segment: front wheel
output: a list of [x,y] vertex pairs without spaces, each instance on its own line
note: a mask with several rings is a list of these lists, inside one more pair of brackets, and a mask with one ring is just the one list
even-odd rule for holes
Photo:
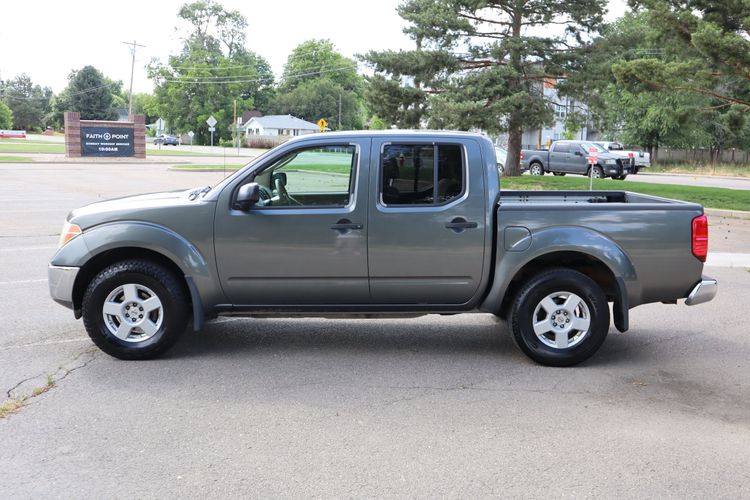
[[130,360],[155,358],[167,351],[178,339],[184,330],[189,316],[188,297],[183,285],[174,274],[160,265],[144,260],[127,260],[110,265],[95,276],[86,289],[82,304],[82,314],[85,328],[92,341],[103,351],[116,358]]
[[540,364],[559,367],[576,365],[591,357],[601,346],[607,335],[610,321],[608,304],[603,291],[591,278],[577,271],[560,268],[538,274],[529,280],[521,289],[515,299],[510,312],[510,321],[515,342],[528,357]]
[[597,165],[593,166],[591,171],[590,174],[593,178],[602,179],[605,177],[604,171],[603,171],[602,167],[601,167]]
[[544,175],[544,170],[543,166],[539,163],[532,163],[529,168],[530,175]]

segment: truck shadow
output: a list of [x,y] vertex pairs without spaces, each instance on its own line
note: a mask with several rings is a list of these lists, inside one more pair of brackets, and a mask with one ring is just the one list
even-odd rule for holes
[[[489,315],[461,315],[445,318],[430,316],[413,319],[329,320],[316,318],[274,319],[222,318],[215,322],[209,322],[201,332],[187,331],[181,340],[166,356],[172,359],[231,356],[254,357],[259,356],[321,354],[375,355],[399,353],[442,355],[467,355],[538,366],[524,356],[514,343],[509,326]],[[600,352],[581,366],[617,365],[621,360],[629,363],[638,362],[642,356],[648,357],[648,353],[640,352],[638,340],[612,331]]]
[[170,358],[200,357],[221,354],[249,355],[253,354],[283,352],[287,354],[296,352],[367,353],[374,354],[400,351],[418,353],[490,353],[494,356],[515,351],[515,346],[509,332],[499,323],[489,317],[479,320],[475,317],[465,323],[451,318],[446,321],[441,319],[424,321],[424,319],[389,320],[330,320],[314,318],[286,319],[221,319],[217,322],[207,324],[201,332],[188,331],[169,354]]

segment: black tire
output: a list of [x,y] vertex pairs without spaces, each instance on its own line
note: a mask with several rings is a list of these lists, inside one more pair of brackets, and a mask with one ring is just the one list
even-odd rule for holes
[[567,174],[564,172],[553,172],[553,175],[556,176],[564,176]]
[[[114,357],[125,360],[139,360],[156,358],[165,352],[177,341],[187,325],[189,314],[189,298],[182,284],[174,274],[160,265],[144,260],[126,260],[114,264],[99,272],[89,284],[84,294],[82,305],[82,315],[85,328],[92,341],[104,352]],[[152,323],[155,333],[145,338],[147,333],[140,332],[137,323],[131,334],[126,335],[129,340],[118,338],[109,328],[124,324],[121,318],[113,316],[106,319],[103,310],[105,300],[121,287],[129,288],[125,285],[137,285],[138,301],[148,299],[151,295],[143,290],[153,292],[160,302],[160,308],[145,315],[156,314]],[[124,292],[121,301],[125,305]],[[137,336],[143,336],[144,340],[138,340]]]
[[529,169],[528,170],[531,176],[532,175],[544,175],[545,173],[544,168],[542,164],[538,162],[534,162],[529,165]]
[[588,171],[586,175],[590,175],[594,178],[604,179],[605,175],[602,167],[596,165],[593,167],[593,172],[589,173]]
[[[539,274],[531,278],[521,287],[512,305],[509,318],[515,342],[528,357],[542,365],[562,367],[575,365],[584,361],[593,355],[600,347],[606,338],[610,324],[609,307],[603,291],[591,278],[577,271],[561,268],[557,268]],[[575,321],[568,326],[561,323],[560,331],[561,342],[570,343],[571,347],[561,348],[549,345],[556,342],[557,337],[554,330],[537,335],[534,329],[534,324],[554,324],[555,318],[569,319],[568,315],[562,316],[562,312],[556,311],[547,313],[541,302],[557,294],[570,298],[573,293],[585,304],[585,308],[579,304],[576,321],[580,320],[584,313],[588,316],[589,324],[587,331],[582,333],[574,328]],[[554,304],[562,310],[564,305]],[[545,313],[549,318],[545,319]]]

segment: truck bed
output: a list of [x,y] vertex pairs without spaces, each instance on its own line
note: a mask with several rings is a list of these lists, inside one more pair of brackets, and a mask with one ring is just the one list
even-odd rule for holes
[[652,208],[662,210],[674,208],[674,209],[699,208],[699,206],[691,203],[625,191],[537,191],[501,190],[500,205],[506,207],[517,205],[557,205],[561,204],[568,205],[581,204],[585,205],[594,204],[618,204],[617,209],[624,209],[623,205],[629,205],[633,208],[640,209]]
[[[702,263],[691,253],[691,235],[692,219],[703,214],[703,208],[697,204],[623,191],[508,191],[500,193],[497,216],[498,254],[497,266],[505,265],[517,253],[543,254],[551,248],[588,252],[588,247],[604,248],[612,243],[609,254],[618,255],[619,262],[631,261],[633,265],[632,274],[626,280],[631,308],[639,304],[686,297],[701,275]],[[528,233],[528,248],[520,253],[518,242]]]

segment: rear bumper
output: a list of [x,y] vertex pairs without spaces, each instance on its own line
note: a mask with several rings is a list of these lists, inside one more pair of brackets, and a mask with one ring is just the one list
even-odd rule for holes
[[718,282],[714,279],[704,277],[692,290],[685,302],[686,305],[695,305],[711,301],[717,293],[718,289]]
[[71,309],[74,309],[72,296],[74,283],[80,268],[78,267],[69,267],[49,265],[48,270],[48,281],[51,298],[60,304]]

